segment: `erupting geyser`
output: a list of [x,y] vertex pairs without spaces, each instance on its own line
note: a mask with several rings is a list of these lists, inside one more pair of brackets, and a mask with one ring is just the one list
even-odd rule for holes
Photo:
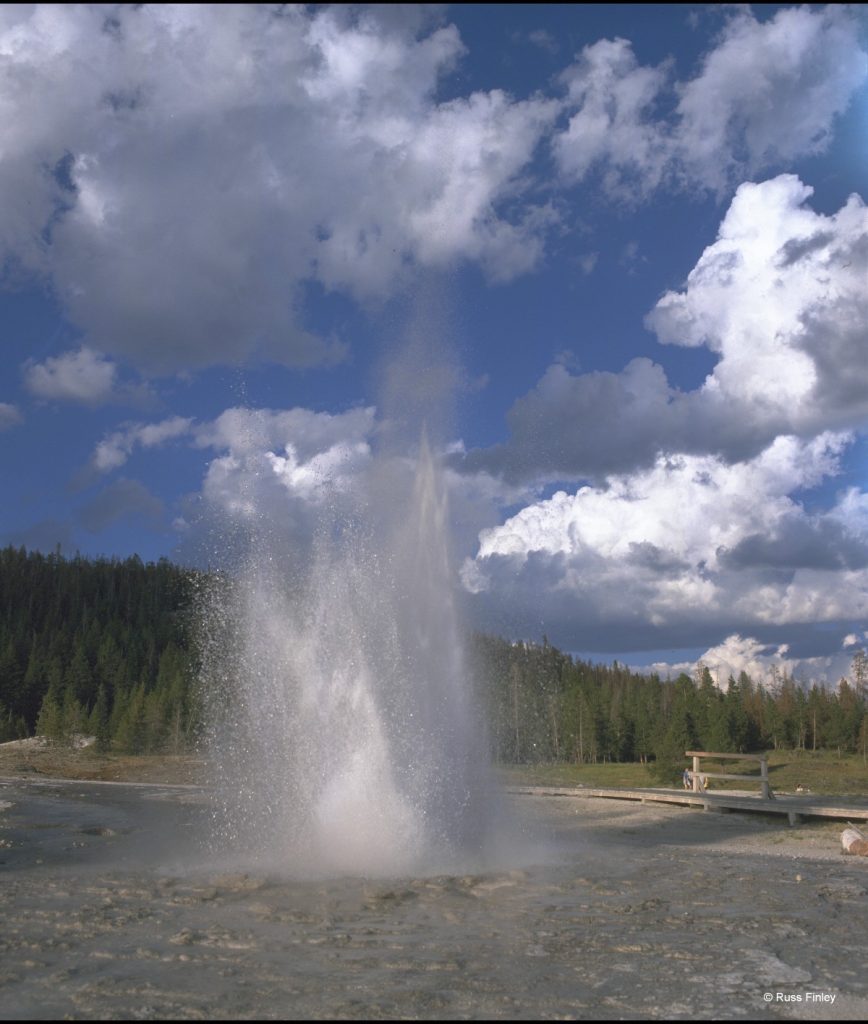
[[470,691],[454,601],[443,483],[424,438],[412,474],[405,459],[394,459],[371,472],[365,495],[321,516],[315,554],[301,569],[288,570],[266,522],[254,529],[242,569],[214,588],[205,617],[205,692],[211,711],[211,745],[222,799],[217,831],[228,848],[271,867],[309,873],[390,874],[448,870],[479,861],[489,843],[493,796],[486,751]]

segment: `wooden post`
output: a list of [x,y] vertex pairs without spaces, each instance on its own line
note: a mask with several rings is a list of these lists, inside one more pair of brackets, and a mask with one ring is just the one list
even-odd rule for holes
[[760,758],[761,780],[761,797],[766,800],[770,799],[770,793],[768,773],[768,762],[766,758]]
[[697,756],[693,756],[692,788],[694,792],[698,792],[701,790],[700,777],[700,758]]

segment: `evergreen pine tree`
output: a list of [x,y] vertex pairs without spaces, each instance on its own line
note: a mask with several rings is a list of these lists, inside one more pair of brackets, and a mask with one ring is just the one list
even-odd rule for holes
[[51,744],[58,744],[65,741],[63,709],[54,688],[49,688],[42,702],[36,725],[36,734],[44,738]]
[[89,733],[95,736],[95,747],[98,752],[103,753],[107,752],[111,746],[110,720],[107,693],[105,685],[101,684],[99,688],[96,702],[89,718],[88,729]]

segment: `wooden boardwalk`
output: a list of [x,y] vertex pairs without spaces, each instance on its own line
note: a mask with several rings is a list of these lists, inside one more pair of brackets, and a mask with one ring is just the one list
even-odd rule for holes
[[756,795],[722,791],[697,793],[672,789],[652,789],[533,786],[508,785],[507,792],[521,795],[614,799],[673,804],[690,807],[700,807],[705,811],[723,813],[734,811],[787,816],[790,825],[794,825],[804,818],[828,818],[849,821],[859,820],[868,821],[868,800],[860,801],[855,798],[843,798],[809,795],[796,796],[780,795],[768,800]]

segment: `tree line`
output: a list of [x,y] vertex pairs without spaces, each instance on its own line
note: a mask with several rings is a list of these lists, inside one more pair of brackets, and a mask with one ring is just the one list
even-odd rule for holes
[[[179,752],[193,747],[201,722],[201,696],[193,617],[194,597],[207,578],[164,560],[145,564],[136,556],[123,560],[67,558],[8,547],[0,551],[0,742],[38,734],[62,744],[83,733],[96,737],[98,748],[132,752]],[[868,742],[868,660],[861,650],[854,660],[852,680],[842,679],[836,688],[799,683],[784,674],[761,683],[742,673],[720,689],[705,666],[672,680],[632,671],[621,664],[603,665],[578,660],[547,643],[514,642],[478,633],[469,639],[469,666],[481,701],[493,758],[502,763],[636,761],[650,763],[662,781],[681,771],[685,749],[737,752],[774,748],[825,749],[866,754]]]
[[96,736],[98,748],[142,752],[150,750],[182,750],[189,745],[199,721],[194,682],[196,672],[190,608],[196,576],[164,560],[144,565],[137,555],[124,560],[66,558],[8,547],[0,551],[0,742],[40,734],[55,742],[70,742],[81,733]]
[[868,675],[864,650],[854,657],[853,681],[842,679],[836,688],[800,683],[788,675],[776,673],[761,684],[744,672],[728,679],[725,689],[716,685],[708,667],[699,664],[693,677],[683,673],[673,680],[634,672],[616,662],[610,666],[577,660],[546,643],[509,642],[496,637],[476,635],[472,645],[475,674],[481,685],[493,755],[501,763],[568,762],[646,762],[661,780],[674,781],[683,769],[686,749],[734,753],[773,749],[830,749],[868,756]]

